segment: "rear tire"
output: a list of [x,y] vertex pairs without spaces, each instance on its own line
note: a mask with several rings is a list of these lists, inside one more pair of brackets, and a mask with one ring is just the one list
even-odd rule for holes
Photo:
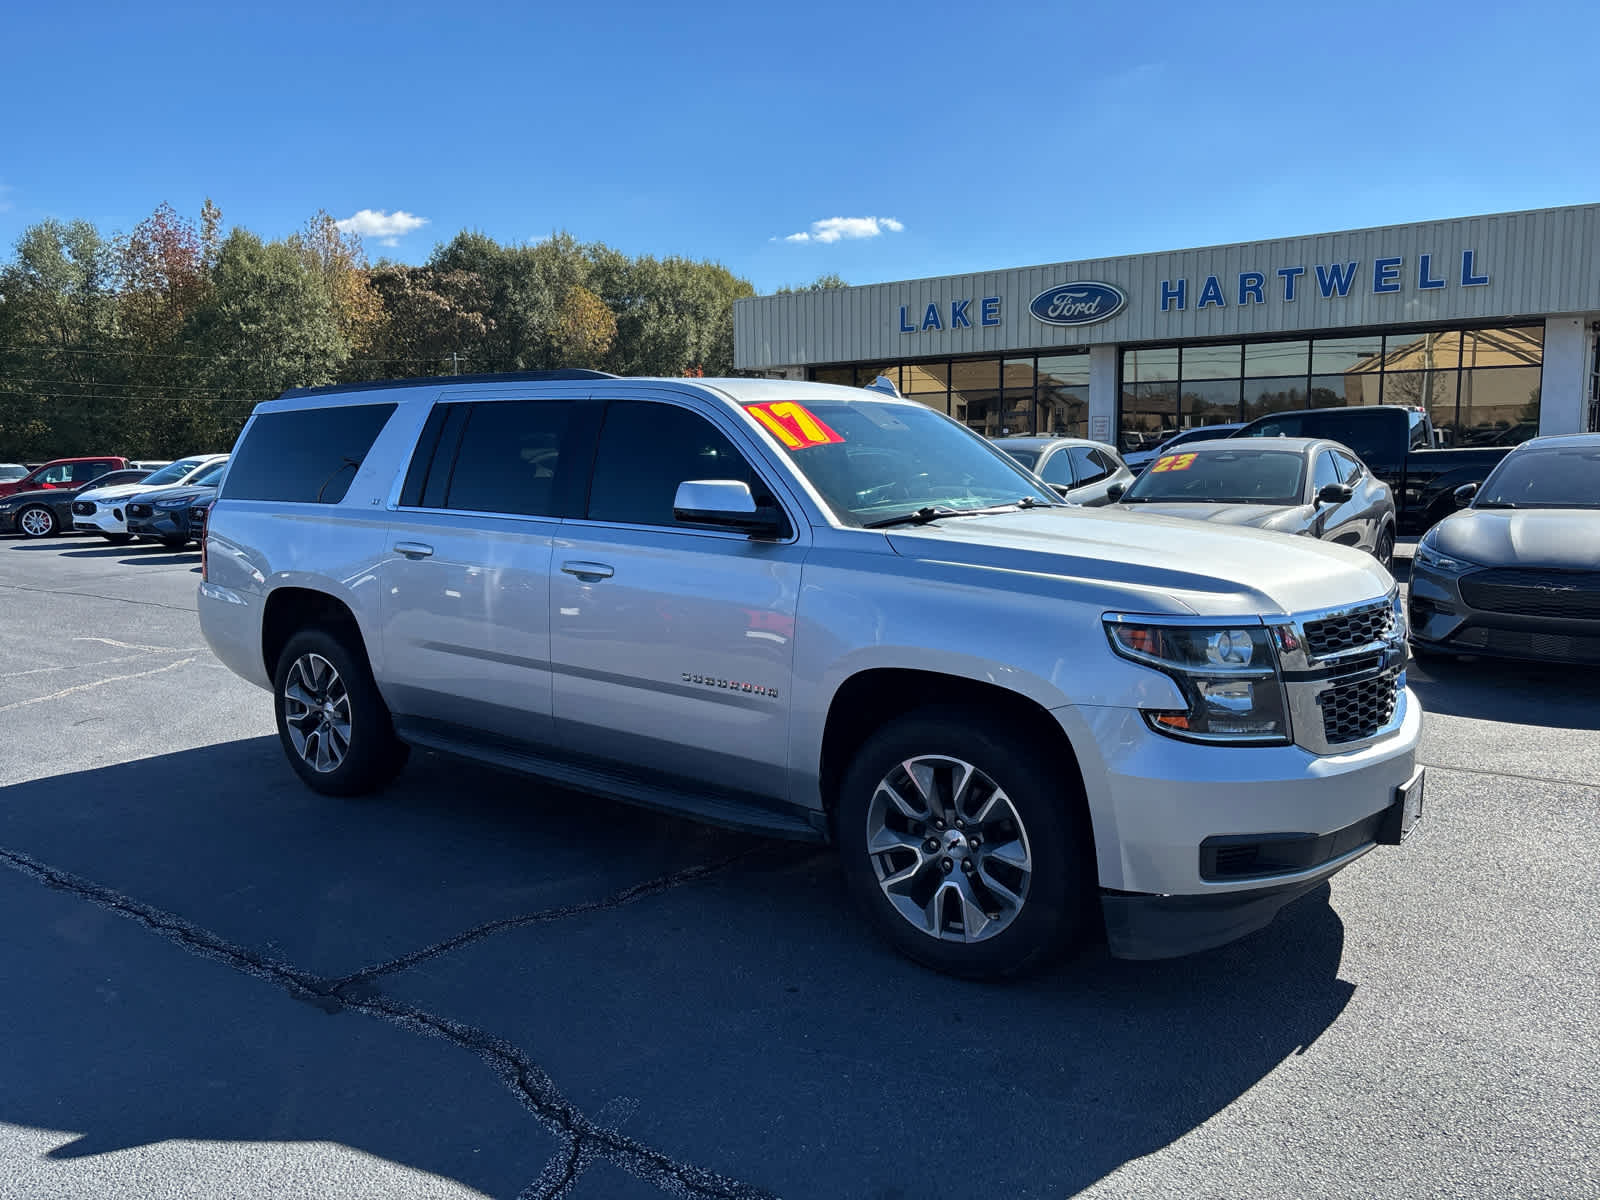
[[59,533],[59,523],[55,513],[46,505],[31,505],[21,510],[16,516],[16,527],[24,538],[37,539],[53,536]]
[[1037,748],[1001,722],[967,710],[939,706],[895,719],[868,739],[845,773],[837,803],[837,838],[847,882],[856,901],[880,935],[911,959],[948,974],[975,979],[1015,976],[1038,968],[1082,937],[1088,928],[1094,876],[1090,828],[1075,767],[1052,773],[1041,764]]
[[410,749],[395,736],[390,714],[378,691],[363,652],[349,644],[347,634],[313,626],[294,635],[285,646],[274,675],[275,712],[280,740],[291,766],[307,786],[324,795],[348,797],[371,793],[393,779],[405,764]]
[[109,543],[113,545],[125,545],[132,542],[134,538],[133,534],[123,533],[103,533],[101,536]]

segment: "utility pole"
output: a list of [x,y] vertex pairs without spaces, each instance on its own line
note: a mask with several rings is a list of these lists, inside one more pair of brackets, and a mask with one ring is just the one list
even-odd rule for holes
[[452,351],[451,358],[452,356],[453,375],[460,375],[459,369],[458,356],[456,351]]

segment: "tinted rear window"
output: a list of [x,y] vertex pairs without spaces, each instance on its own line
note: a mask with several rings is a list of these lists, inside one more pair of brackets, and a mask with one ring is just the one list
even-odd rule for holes
[[223,498],[312,503],[336,503],[342,500],[376,437],[397,407],[393,404],[373,404],[280,412],[258,415],[232,458]]

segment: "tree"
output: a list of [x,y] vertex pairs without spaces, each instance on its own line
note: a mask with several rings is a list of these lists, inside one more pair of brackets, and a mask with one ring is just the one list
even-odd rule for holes
[[600,297],[582,285],[574,284],[566,290],[551,337],[552,358],[562,366],[596,368],[603,365],[617,335],[617,322],[610,309]]
[[845,288],[850,285],[839,275],[831,272],[823,274],[809,284],[797,286],[783,285],[776,290],[776,294],[789,294]]
[[320,209],[302,231],[290,237],[289,244],[302,258],[307,269],[322,276],[342,338],[351,353],[360,355],[368,350],[383,318],[382,303],[371,283],[364,249],[359,235],[341,232],[333,216]]
[[[350,353],[328,277],[309,261],[302,246],[289,242],[264,243],[255,235],[237,228],[221,243],[209,298],[189,326],[190,339],[205,359],[210,382],[223,401],[253,401],[270,398],[290,386],[313,386],[333,382]],[[219,419],[222,427],[240,420],[236,411]]]
[[718,264],[678,258],[658,259],[646,256],[631,260],[602,245],[591,249],[594,285],[616,316],[618,333],[610,358],[610,369],[621,374],[680,376],[695,367],[710,375],[727,374],[733,367],[732,301],[755,293],[753,287]]
[[107,382],[116,382],[114,352],[116,255],[113,248],[89,222],[47,220],[26,228],[16,244],[15,259],[0,270],[0,444],[8,455],[25,458],[53,456],[91,440],[95,432],[96,396]]
[[485,369],[484,343],[494,328],[489,312],[490,292],[484,280],[473,271],[450,271],[390,264],[373,269],[370,279],[383,308],[383,319],[372,341],[373,373],[403,376],[450,372],[463,358],[469,370]]

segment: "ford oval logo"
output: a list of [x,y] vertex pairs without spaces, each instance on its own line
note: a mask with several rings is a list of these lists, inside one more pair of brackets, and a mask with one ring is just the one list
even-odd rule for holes
[[1054,286],[1044,291],[1034,298],[1029,307],[1031,313],[1042,323],[1067,326],[1084,325],[1106,320],[1121,312],[1127,303],[1127,296],[1119,287],[1103,282],[1082,281]]

